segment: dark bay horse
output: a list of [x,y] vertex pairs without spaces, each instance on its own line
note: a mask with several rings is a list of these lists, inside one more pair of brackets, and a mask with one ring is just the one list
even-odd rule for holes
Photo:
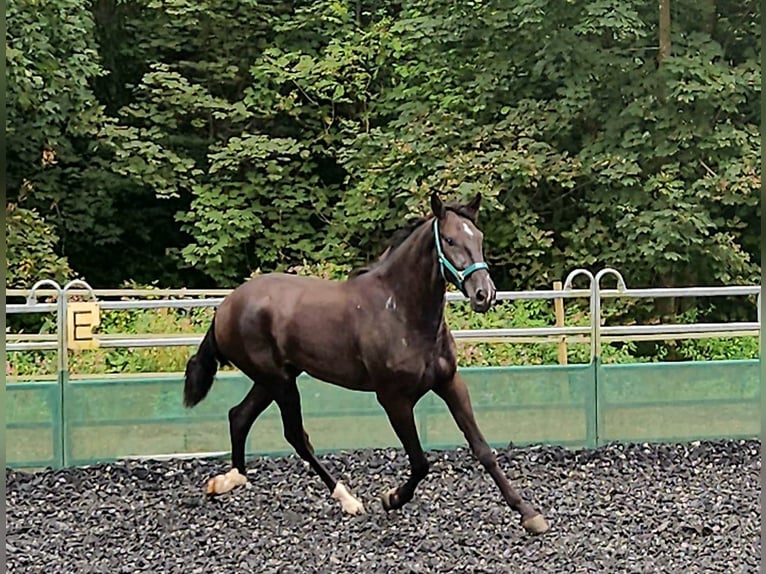
[[483,235],[476,225],[481,196],[465,204],[444,204],[435,193],[431,198],[432,216],[414,221],[394,235],[391,245],[375,264],[353,273],[345,282],[275,273],[258,276],[236,288],[221,304],[198,350],[186,366],[184,400],[188,408],[200,402],[210,390],[219,364],[232,364],[254,381],[244,400],[229,411],[233,469],[209,481],[207,493],[218,494],[245,482],[245,440],[257,416],[275,400],[280,410],[285,438],[310,465],[348,514],[364,513],[364,507],[316,457],[303,423],[296,377],[304,371],[315,378],[353,390],[374,392],[408,456],[411,471],[407,482],[381,495],[385,510],[398,509],[411,500],[419,482],[427,475],[429,464],[418,438],[413,409],[420,397],[432,390],[445,402],[476,457],[492,477],[506,502],[520,514],[522,527],[535,534],[548,531],[547,520],[515,491],[478,428],[465,384],[457,370],[455,342],[445,322],[445,293],[448,280],[468,296],[473,311],[486,313],[495,299],[495,288],[483,256]]

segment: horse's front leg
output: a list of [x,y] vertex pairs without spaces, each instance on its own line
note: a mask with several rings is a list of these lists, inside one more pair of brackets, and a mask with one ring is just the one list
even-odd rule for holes
[[523,500],[513,487],[499,466],[495,455],[484,438],[476,422],[466,385],[460,375],[455,374],[453,378],[434,389],[437,394],[444,400],[457,424],[465,436],[472,451],[500,489],[503,497],[512,509],[520,512],[522,526],[528,531],[535,534],[541,534],[548,530],[549,526],[543,516],[528,503]]
[[398,509],[411,500],[418,484],[428,473],[429,464],[421,445],[414,418],[413,410],[415,401],[408,397],[395,394],[384,394],[378,393],[378,401],[384,409],[395,432],[404,447],[410,463],[410,477],[405,483],[386,492],[382,496],[382,504],[386,510]]

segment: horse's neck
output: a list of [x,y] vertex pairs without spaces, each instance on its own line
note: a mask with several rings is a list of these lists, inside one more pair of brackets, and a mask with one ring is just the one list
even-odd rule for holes
[[434,247],[434,235],[429,221],[417,228],[401,245],[388,255],[380,270],[383,277],[394,293],[399,307],[404,306],[410,320],[414,324],[421,325],[429,330],[438,329],[443,321],[445,285],[444,279],[440,275]]

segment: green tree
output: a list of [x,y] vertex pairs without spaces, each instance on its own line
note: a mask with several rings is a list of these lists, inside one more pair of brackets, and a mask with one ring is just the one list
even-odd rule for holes
[[6,207],[6,248],[8,261],[6,284],[8,288],[28,289],[40,279],[53,279],[61,284],[75,277],[65,257],[57,256],[54,250],[59,239],[53,226],[43,220],[38,213],[33,210],[21,208],[10,202]]
[[[108,118],[93,86],[107,75],[100,62],[95,25],[90,2],[34,2],[27,0],[14,0],[8,5],[7,88],[7,184],[9,200],[18,205],[19,214],[24,208],[37,213],[29,225],[40,225],[40,231],[54,229],[56,241],[44,244],[60,256],[64,255],[76,270],[96,285],[114,285],[126,277],[140,278],[158,275],[162,265],[147,265],[147,255],[151,255],[158,234],[167,232],[177,205],[164,219],[156,217],[156,199],[112,171],[112,155],[104,131]],[[43,264],[36,273],[40,279],[50,268]],[[27,233],[17,229],[20,238]],[[8,261],[11,267],[18,262]]]
[[672,0],[669,46],[659,67],[660,12],[657,5],[638,2],[525,0],[452,3],[441,0],[419,0],[411,3],[335,0],[274,2],[117,0],[40,5],[14,0],[9,8],[9,162],[11,197],[23,207],[36,209],[61,237],[57,249],[79,273],[105,285],[125,281],[233,285],[257,269],[266,271],[322,262],[357,265],[378,255],[391,230],[405,218],[424,209],[431,190],[463,198],[481,191],[487,255],[500,288],[545,288],[575,267],[618,267],[631,285],[718,284],[754,280],[760,259],[759,204],[760,91],[758,5],[727,0]]
[[7,186],[9,200],[37,210],[41,217],[54,224],[65,245],[56,247],[64,249],[70,237],[77,238],[91,232],[110,201],[106,189],[100,194],[91,187],[98,178],[99,168],[93,166],[91,160],[103,119],[102,109],[92,92],[88,81],[102,73],[93,37],[93,22],[87,2],[57,2],[41,3],[24,0],[15,0],[8,5],[8,44],[6,48],[8,88],[7,93]]

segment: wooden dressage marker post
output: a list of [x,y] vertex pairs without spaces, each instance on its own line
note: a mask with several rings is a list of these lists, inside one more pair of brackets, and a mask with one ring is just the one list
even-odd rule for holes
[[99,347],[99,341],[94,336],[93,330],[100,324],[100,309],[98,303],[94,301],[76,302],[67,303],[67,347],[71,350],[77,351],[85,349],[95,349]]

